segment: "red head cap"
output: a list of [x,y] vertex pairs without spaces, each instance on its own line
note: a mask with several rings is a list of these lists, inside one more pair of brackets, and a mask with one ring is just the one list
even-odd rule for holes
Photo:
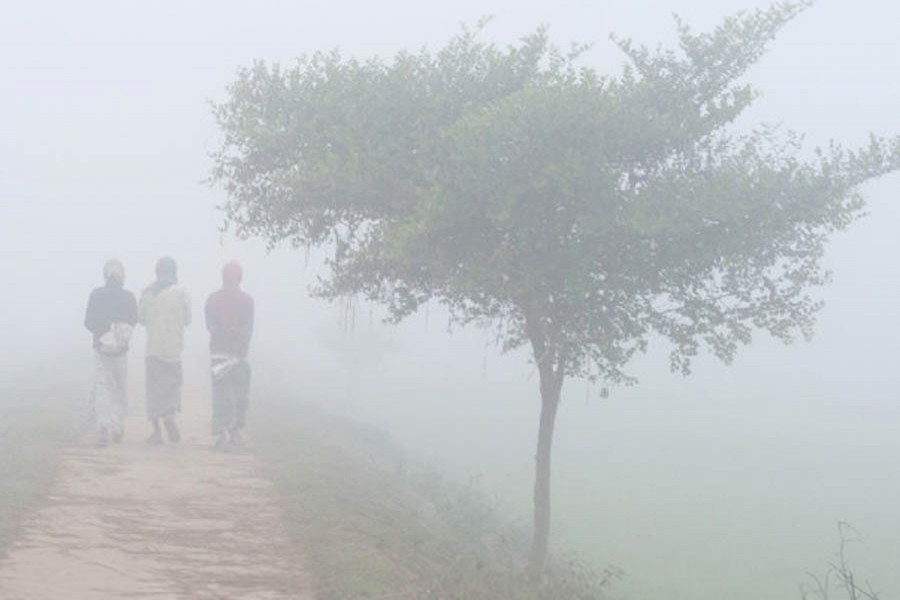
[[240,263],[234,260],[227,263],[223,268],[222,272],[223,282],[223,286],[227,288],[238,288],[242,280],[242,276],[243,272]]

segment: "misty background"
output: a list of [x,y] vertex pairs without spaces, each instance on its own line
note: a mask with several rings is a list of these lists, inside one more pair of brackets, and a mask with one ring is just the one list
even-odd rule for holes
[[[436,4],[391,0],[376,3],[307,1],[133,2],[34,2],[5,7],[0,26],[0,264],[4,281],[0,318],[0,378],[76,351],[89,364],[89,336],[82,326],[84,306],[107,258],[118,257],[126,264],[126,287],[137,293],[152,280],[155,260],[166,253],[177,258],[181,281],[193,297],[195,323],[188,331],[189,354],[204,357],[203,301],[218,286],[221,264],[234,257],[245,263],[245,287],[257,300],[257,332],[250,351],[260,390],[268,376],[293,387],[298,396],[381,427],[406,447],[411,457],[483,489],[511,519],[528,524],[539,400],[536,377],[524,351],[501,355],[485,331],[447,330],[447,315],[436,304],[397,327],[383,325],[380,310],[353,299],[331,305],[308,297],[307,286],[315,280],[317,255],[238,240],[220,230],[223,192],[204,183],[220,140],[209,105],[223,99],[237,68],[258,59],[287,63],[300,54],[339,47],[345,56],[391,56],[399,50],[441,45],[466,24],[494,14],[483,36],[500,44],[512,43],[544,23],[555,43],[593,42],[583,61],[616,73],[625,59],[608,40],[609,33],[671,47],[675,39],[673,11],[698,31],[711,28],[726,14],[763,5],[747,0],[701,0],[525,3],[508,0],[461,1]],[[825,301],[814,341],[786,347],[759,334],[730,367],[703,357],[687,379],[669,373],[666,347],[656,344],[631,367],[642,383],[601,398],[600,386],[572,380],[564,388],[554,453],[554,522],[556,547],[576,549],[601,565],[616,564],[627,572],[617,595],[637,599],[797,597],[796,585],[808,570],[822,573],[837,548],[837,521],[849,521],[864,537],[850,548],[852,561],[887,598],[900,598],[900,370],[897,365],[900,326],[899,179],[897,174],[862,188],[871,214],[834,239],[825,260],[835,280],[816,294]],[[738,129],[767,121],[807,135],[808,149],[835,139],[851,147],[865,144],[869,133],[900,134],[900,4],[886,0],[821,0],[787,27],[748,76],[762,95],[737,124]]]

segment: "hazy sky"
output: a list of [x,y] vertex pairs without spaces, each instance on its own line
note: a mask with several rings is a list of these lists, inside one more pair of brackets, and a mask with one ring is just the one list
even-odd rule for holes
[[[506,44],[546,23],[557,43],[595,42],[585,60],[615,71],[623,58],[608,41],[610,31],[651,44],[672,42],[674,11],[698,28],[711,27],[722,15],[755,6],[747,0],[700,2],[695,0],[526,3],[504,0],[431,3],[390,0],[386,2],[36,2],[6,6],[0,25],[0,124],[5,134],[0,142],[0,228],[0,260],[9,281],[27,279],[28,302],[14,294],[1,318],[17,324],[38,307],[68,320],[77,317],[69,292],[77,297],[97,279],[98,266],[106,256],[119,255],[127,262],[130,286],[141,288],[148,281],[155,256],[169,252],[181,261],[184,278],[207,286],[215,282],[215,264],[229,254],[248,255],[248,247],[220,240],[214,208],[222,194],[201,184],[211,165],[206,155],[217,146],[217,132],[207,102],[221,98],[236,69],[256,58],[287,62],[299,54],[338,47],[353,55],[392,55],[397,49],[441,44],[464,23],[495,15],[485,37]],[[811,143],[824,143],[831,137],[851,143],[861,143],[868,132],[900,133],[900,87],[891,75],[900,71],[900,56],[896,36],[900,5],[892,2],[824,0],[788,26],[749,78],[765,93],[743,122],[774,121],[808,134]],[[837,241],[829,259],[837,270],[819,338],[830,347],[852,344],[853,352],[840,351],[842,364],[862,352],[880,370],[893,340],[882,332],[896,329],[897,274],[890,238],[900,212],[890,198],[899,186],[895,177],[868,190],[873,217]],[[276,267],[283,275],[294,263],[286,256]]]
[[[48,2],[36,0],[5,5],[0,23],[0,263],[6,281],[0,309],[0,360],[6,364],[45,352],[49,344],[88,343],[81,321],[88,291],[100,282],[101,262],[113,255],[125,260],[129,287],[137,291],[150,281],[157,256],[172,253],[180,262],[182,279],[198,303],[217,282],[220,263],[233,255],[247,262],[247,286],[258,295],[261,339],[276,349],[298,344],[307,355],[332,352],[321,331],[338,327],[340,310],[307,300],[302,289],[311,276],[300,253],[281,251],[267,257],[260,243],[239,243],[218,233],[220,192],[203,185],[218,138],[208,102],[221,99],[237,68],[257,59],[285,62],[300,54],[340,47],[346,54],[390,56],[399,49],[441,44],[466,24],[494,14],[484,37],[508,44],[545,23],[556,43],[595,42],[585,61],[613,72],[624,59],[608,40],[610,31],[653,45],[674,40],[673,11],[701,30],[710,27],[726,14],[760,5],[748,0],[634,0],[531,2],[504,0],[339,2],[199,1]],[[659,350],[635,363],[646,385],[613,396],[605,422],[620,416],[640,433],[642,413],[657,411],[656,418],[688,431],[684,414],[714,413],[717,427],[757,408],[779,422],[786,395],[839,415],[872,412],[879,423],[900,424],[897,406],[900,287],[897,234],[900,224],[900,176],[895,175],[864,188],[871,215],[834,240],[827,257],[835,282],[820,294],[827,301],[814,342],[785,348],[764,340],[741,353],[731,369],[701,359],[692,379],[665,376],[665,361]],[[738,126],[767,121],[807,134],[810,147],[834,138],[852,145],[864,143],[869,132],[900,135],[900,3],[890,0],[822,0],[788,26],[748,77],[763,95]],[[418,316],[397,332],[382,333],[397,342],[393,390],[403,390],[402,363],[453,376],[460,388],[478,393],[530,393],[535,385],[522,355],[499,358],[476,332],[444,337],[442,325]],[[560,438],[578,444],[576,408],[591,390],[568,385]],[[522,404],[523,438],[529,440],[537,406]],[[487,412],[478,433],[489,432],[506,403]],[[193,341],[202,341],[201,329],[192,329]],[[678,397],[677,411],[666,401]]]

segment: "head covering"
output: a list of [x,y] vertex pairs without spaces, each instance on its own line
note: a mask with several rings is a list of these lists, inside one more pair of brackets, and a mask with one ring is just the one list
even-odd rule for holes
[[124,267],[122,262],[117,259],[110,259],[104,264],[103,273],[104,278],[107,282],[114,281],[120,284],[124,284]]
[[158,281],[164,281],[174,283],[177,281],[177,265],[175,260],[170,257],[166,256],[159,259],[156,264],[156,273]]
[[173,258],[166,256],[159,259],[156,264],[156,269],[157,280],[150,287],[151,293],[156,294],[177,283],[177,264]]
[[233,260],[224,265],[222,271],[223,287],[228,288],[237,288],[241,284],[243,272],[240,263],[235,260]]

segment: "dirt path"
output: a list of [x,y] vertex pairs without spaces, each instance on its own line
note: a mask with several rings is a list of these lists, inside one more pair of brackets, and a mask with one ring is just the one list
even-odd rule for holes
[[104,449],[94,448],[88,438],[64,453],[59,477],[47,501],[30,513],[18,541],[0,562],[0,597],[4,600],[115,600],[119,599],[236,600],[312,599],[300,554],[284,532],[272,485],[262,477],[259,462],[249,453],[219,453],[210,451],[206,429],[208,421],[202,414],[181,417],[184,440],[178,445],[150,446],[143,442],[148,426],[142,417],[128,417],[124,443]]

